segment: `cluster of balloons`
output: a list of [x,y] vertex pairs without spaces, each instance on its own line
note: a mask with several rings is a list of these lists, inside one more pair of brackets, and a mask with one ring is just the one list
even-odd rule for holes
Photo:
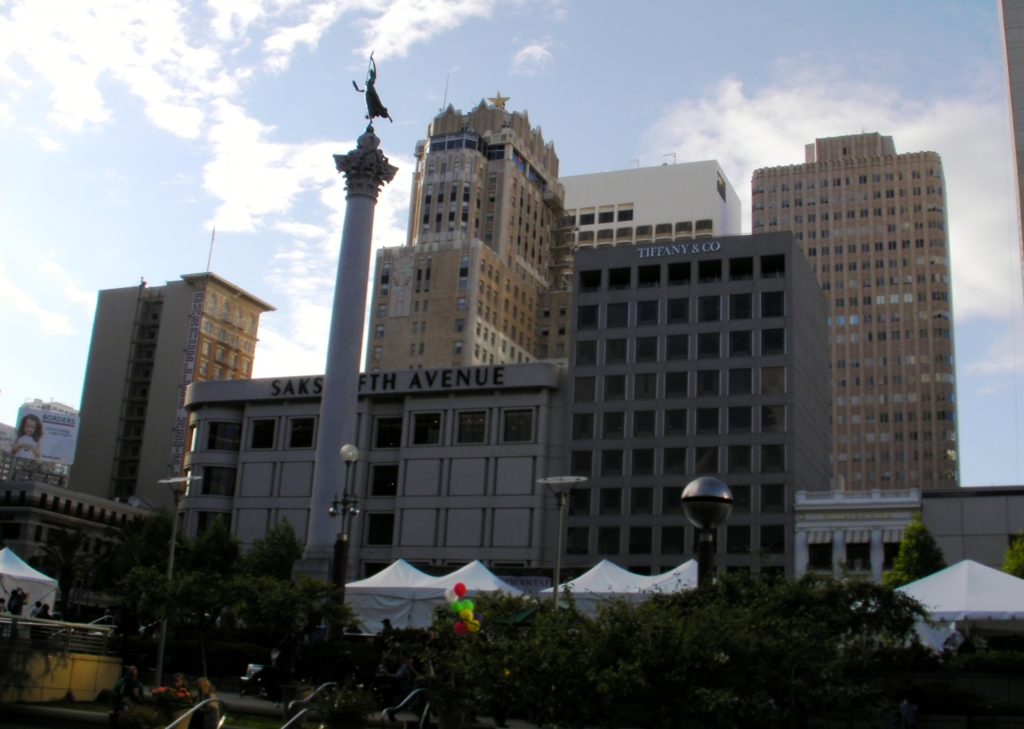
[[473,601],[466,597],[467,589],[464,583],[459,582],[446,591],[446,598],[452,610],[459,619],[454,626],[455,633],[461,636],[479,632],[480,628],[479,616],[475,615]]

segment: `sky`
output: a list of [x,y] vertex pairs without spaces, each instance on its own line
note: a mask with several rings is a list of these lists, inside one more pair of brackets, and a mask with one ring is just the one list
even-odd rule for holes
[[742,199],[744,232],[750,232],[750,175],[758,167],[803,163],[804,145],[820,137],[874,131],[893,136],[898,152],[936,151],[943,157],[949,210],[957,358],[961,482],[968,485],[1024,484],[1024,330],[1016,191],[1004,54],[997,0],[725,0],[715,3],[685,0],[230,0],[186,1],[0,0],[0,421],[13,424],[20,404],[35,398],[79,405],[98,290],[177,280],[180,275],[209,269],[277,307],[261,319],[254,373],[258,378],[323,372],[335,270],[345,207],[343,183],[331,155],[349,151],[366,125],[364,100],[350,82],[363,83],[371,51],[378,65],[377,88],[394,121],[374,124],[384,151],[400,171],[379,197],[374,230],[374,247],[404,244],[414,148],[434,116],[449,104],[464,112],[500,92],[555,144],[562,176],[707,159],[717,159]]

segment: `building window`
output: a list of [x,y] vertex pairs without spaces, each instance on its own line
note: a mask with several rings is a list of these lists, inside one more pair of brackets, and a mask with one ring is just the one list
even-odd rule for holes
[[687,411],[684,409],[669,409],[664,412],[664,432],[665,436],[672,436],[685,435],[687,431]]
[[720,297],[716,295],[714,296],[702,296],[698,298],[698,321],[703,322],[716,322],[720,320]]
[[697,334],[697,358],[718,358],[720,355],[720,332],[702,332]]
[[604,401],[622,401],[625,397],[625,375],[605,375],[604,380]]
[[637,325],[654,325],[658,324],[658,314],[659,302],[655,300],[637,301]]
[[270,449],[274,448],[275,441],[276,419],[253,419],[250,423],[250,449]]
[[235,490],[236,470],[235,468],[207,466],[203,468],[201,491],[203,495],[222,496],[233,496]]
[[[668,273],[669,285],[688,285],[691,281],[692,277],[691,266],[691,262],[683,262],[679,263],[670,263],[668,266]],[[640,229],[638,226],[637,233],[638,237],[640,234]]]
[[662,472],[667,475],[674,474],[682,474],[687,472],[686,465],[686,447],[663,448],[663,467]]
[[781,366],[774,367],[761,367],[761,395],[785,394],[785,368]]
[[609,339],[605,341],[605,364],[622,363],[626,362],[627,354],[627,340],[623,338],[618,338],[614,339]]
[[575,413],[572,417],[572,438],[575,440],[584,440],[593,438],[594,415],[591,413]]
[[730,434],[751,432],[752,425],[751,406],[734,406],[728,408],[728,431]]
[[631,278],[631,269],[626,266],[621,268],[613,268],[608,270],[608,290],[629,289],[632,285]]
[[619,449],[604,449],[601,455],[601,476],[619,476],[623,474],[623,451]]
[[598,527],[598,553],[602,555],[619,554],[620,531],[618,527]]
[[609,328],[628,327],[628,304],[625,302],[607,304],[606,311],[606,326]]
[[752,393],[752,370],[748,368],[729,369],[728,380],[728,395],[743,395]]
[[751,449],[749,445],[731,445],[727,447],[727,467],[728,473],[750,473],[751,469]]
[[578,341],[576,344],[576,365],[581,366],[595,365],[597,362],[597,342],[593,340],[589,341]]
[[601,270],[588,270],[579,272],[580,292],[592,292],[599,291],[601,286]]
[[677,324],[689,322],[689,298],[672,298],[667,301],[667,324]]
[[785,293],[782,291],[766,291],[761,294],[761,318],[778,317],[782,317],[785,313]]
[[785,330],[781,329],[764,329],[761,333],[761,355],[785,354]]
[[440,443],[442,422],[442,413],[416,413],[413,417],[413,445],[435,445]]
[[745,257],[743,258],[735,258],[729,259],[729,280],[749,280],[753,278],[753,257]]
[[487,412],[482,411],[465,411],[457,413],[457,443],[461,444],[472,443],[486,443],[486,432]]
[[688,356],[688,334],[677,334],[666,336],[666,360],[671,361],[687,360]]
[[695,467],[694,471],[699,475],[715,474],[719,472],[718,455],[718,446],[699,446],[695,448]]
[[731,294],[729,298],[729,316],[730,320],[744,320],[752,318],[752,297],[750,293],[739,293],[737,294]]
[[652,531],[651,527],[630,527],[628,532],[629,538],[628,550],[630,554],[650,554],[652,550]]
[[748,525],[728,525],[726,528],[726,552],[730,554],[749,554],[750,550],[751,527]]
[[227,529],[230,530],[231,520],[231,515],[228,513],[208,511],[199,511],[197,514],[197,536],[203,534],[212,526],[214,522],[218,520],[222,521]]
[[661,552],[664,554],[684,554],[686,542],[685,535],[685,527],[679,526],[669,526],[661,528]]
[[750,330],[729,331],[729,353],[731,357],[752,356],[752,334]]
[[780,433],[785,431],[785,405],[765,405],[761,407],[761,433]]
[[771,554],[783,554],[785,551],[785,529],[784,525],[762,525],[760,530],[761,532],[761,550],[766,553]]
[[641,437],[654,436],[655,432],[655,412],[651,410],[643,410],[641,411],[634,411],[633,416],[633,428],[632,433],[633,437]]
[[598,325],[598,307],[595,305],[582,305],[577,307],[577,329],[581,330],[592,329],[596,329]]
[[657,373],[642,373],[634,375],[634,400],[649,399],[654,399],[657,395]]
[[[654,471],[654,449],[634,449],[632,452],[632,475],[637,476],[653,475]],[[633,489],[634,495],[639,489]]]
[[504,420],[503,427],[503,442],[529,442],[533,440],[533,409],[518,409],[516,410],[504,410],[503,415]]
[[671,398],[687,397],[687,371],[680,371],[678,372],[665,372],[665,396]]
[[779,473],[785,471],[785,453],[783,445],[765,444],[761,446],[761,473]]
[[219,450],[238,451],[240,447],[241,426],[239,423],[223,422],[209,422],[208,427],[207,449],[212,450]]
[[589,527],[581,526],[569,527],[567,531],[567,554],[587,554],[589,546]]
[[746,484],[730,484],[730,489],[733,495],[733,511],[736,513],[750,513],[750,500],[751,496],[750,485]]
[[576,377],[574,380],[574,402],[592,402],[595,400],[596,388],[596,377]]
[[369,545],[382,546],[389,546],[393,543],[394,525],[394,514],[388,513],[372,513],[368,515],[366,522],[366,542]]
[[784,512],[786,508],[785,484],[763,484],[761,487],[761,512],[766,513],[775,513]]
[[697,408],[696,413],[696,428],[697,434],[717,434],[719,430],[719,408]]
[[698,370],[696,374],[696,394],[699,396],[718,396],[720,392],[720,374],[718,370]]
[[312,417],[297,417],[289,419],[289,431],[288,448],[313,448],[315,440],[315,419]]
[[622,490],[618,487],[600,488],[599,495],[599,514],[604,515],[617,515],[621,514],[621,502]]
[[376,424],[375,448],[397,448],[401,447],[402,437],[402,417],[377,417]]
[[658,360],[658,337],[650,337],[637,337],[635,341],[635,362],[653,362]]
[[397,490],[399,467],[397,464],[388,464],[386,465],[372,465],[371,495],[375,496],[396,496]]
[[592,451],[572,451],[570,455],[570,475],[590,477],[592,474]]

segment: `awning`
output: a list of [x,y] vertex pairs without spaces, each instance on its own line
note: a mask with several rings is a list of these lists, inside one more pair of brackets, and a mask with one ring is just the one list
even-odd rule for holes
[[808,544],[827,544],[832,542],[832,532],[829,530],[815,530],[808,533]]
[[899,527],[897,528],[887,528],[883,530],[883,543],[900,543],[902,540],[905,528]]
[[846,531],[845,536],[845,540],[847,544],[855,544],[870,543],[870,530],[864,529],[851,529]]

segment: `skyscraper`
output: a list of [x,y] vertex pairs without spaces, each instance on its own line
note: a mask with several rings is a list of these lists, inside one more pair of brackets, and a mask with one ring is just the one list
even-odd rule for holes
[[1020,232],[1024,243],[1024,163],[1024,4],[1018,0],[1001,0],[1000,7],[1004,36],[1011,117],[1015,154],[1015,166],[1017,178],[1018,206],[1018,213],[1020,217]]
[[897,155],[892,137],[871,133],[819,139],[807,146],[805,164],[757,169],[752,178],[752,232],[793,231],[828,299],[832,379],[833,469],[837,488],[850,490],[951,488],[958,485],[956,395],[949,248],[943,169],[940,156],[932,151]]
[[428,139],[417,145],[407,245],[378,252],[374,274],[367,370],[532,361],[536,357],[540,300],[548,285],[550,251],[562,208],[562,191],[558,181],[558,160],[552,144],[545,142],[539,129],[531,128],[527,114],[505,110],[506,97],[496,96],[464,115],[450,106],[431,122]]
[[[139,286],[99,291],[82,398],[81,423],[70,484],[75,490],[108,498],[140,497],[154,504],[170,504],[171,492],[156,481],[179,473],[188,438],[184,405],[185,388],[193,381],[250,379],[260,314],[275,308],[217,275],[208,272],[181,276],[181,280],[150,288],[143,280]],[[218,437],[237,440],[239,433],[224,432]]]

